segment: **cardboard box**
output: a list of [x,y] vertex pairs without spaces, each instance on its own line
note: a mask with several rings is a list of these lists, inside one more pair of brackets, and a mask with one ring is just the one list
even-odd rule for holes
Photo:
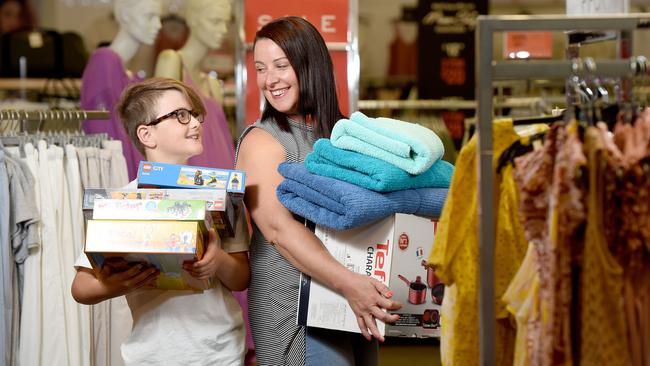
[[207,210],[205,201],[201,200],[187,200],[165,199],[158,200],[144,199],[101,199],[94,202],[93,219],[116,220],[160,220],[183,221],[202,221],[207,229],[213,226],[213,221],[211,216]]
[[193,277],[186,271],[182,267],[183,262],[202,258],[206,241],[207,231],[202,221],[158,221],[114,220],[89,220],[87,226],[85,251],[98,277],[107,257],[123,257],[128,263],[139,262],[145,262],[159,269],[160,275],[156,283],[156,287],[162,289],[185,290],[203,290],[210,287],[210,281],[199,280]]
[[[376,321],[380,332],[386,336],[419,337],[439,337],[440,328],[439,320],[441,295],[438,293],[442,286],[435,278],[427,277],[428,271],[422,264],[428,257],[434,239],[435,222],[430,219],[406,214],[397,214],[367,226],[343,231],[338,231],[317,227],[315,232],[328,250],[336,259],[350,270],[373,277],[390,287],[394,294],[393,299],[402,303],[402,308],[394,313],[400,314],[400,320],[394,325]],[[297,324],[359,333],[356,318],[345,298],[305,275],[301,276]],[[432,291],[437,295],[435,303],[432,295]]]
[[82,206],[86,220],[92,219],[95,201],[101,199],[151,199],[155,200],[166,199],[195,200],[201,200],[205,201],[206,210],[210,212],[214,225],[218,232],[220,237],[233,237],[235,232],[237,220],[236,210],[225,190],[207,189],[132,189],[128,190],[122,189],[88,188],[84,190]]
[[141,161],[138,170],[138,188],[192,188],[215,189],[225,189],[233,201],[237,204],[242,200],[245,188],[245,177],[246,175],[244,171],[212,168]]

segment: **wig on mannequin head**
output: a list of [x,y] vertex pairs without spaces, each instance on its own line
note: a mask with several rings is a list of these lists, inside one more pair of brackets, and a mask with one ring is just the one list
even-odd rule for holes
[[[273,41],[283,50],[296,74],[300,87],[298,110],[301,115],[311,119],[315,137],[329,137],[334,124],[340,119],[345,117],[341,113],[338,101],[332,61],[323,37],[313,25],[304,19],[296,16],[290,16],[273,20],[261,28],[256,34],[254,48],[260,39],[268,39]],[[261,119],[274,118],[281,128],[288,129],[287,115],[276,110],[270,103],[266,102]]]
[[232,10],[231,0],[187,0],[185,7],[186,20],[187,24],[195,38],[210,49],[216,49],[220,47],[224,36],[227,32]]

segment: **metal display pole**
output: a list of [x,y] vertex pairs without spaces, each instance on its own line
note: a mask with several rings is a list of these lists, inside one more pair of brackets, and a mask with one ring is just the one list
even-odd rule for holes
[[637,60],[595,61],[596,69],[583,66],[580,60],[567,61],[563,60],[554,61],[513,63],[493,62],[493,33],[501,31],[521,31],[525,30],[564,31],[576,30],[583,31],[614,30],[627,31],[650,27],[650,13],[601,16],[567,16],[549,15],[527,16],[478,16],[477,41],[477,56],[478,134],[479,190],[479,217],[480,285],[479,294],[480,336],[480,365],[491,366],[495,364],[495,349],[494,276],[494,242],[495,238],[494,213],[494,181],[492,139],[493,101],[492,80],[514,78],[536,78],[543,77],[563,78],[582,73],[609,77],[638,75]]

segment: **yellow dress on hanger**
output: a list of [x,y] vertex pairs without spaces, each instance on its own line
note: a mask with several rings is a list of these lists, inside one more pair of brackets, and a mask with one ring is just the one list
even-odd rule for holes
[[[478,204],[477,188],[478,184],[476,155],[478,138],[474,136],[459,154],[446,203],[441,216],[429,261],[446,287],[441,314],[441,356],[443,365],[456,365],[471,366],[479,364],[479,337],[478,292],[479,285]],[[517,217],[518,197],[511,171],[507,166],[501,177],[497,177],[495,197],[496,232],[495,251],[495,293],[497,325],[496,351],[497,365],[512,365],[515,340],[515,331],[501,297],[521,264],[527,248],[527,243]],[[525,140],[514,131],[512,120],[506,119],[493,122],[493,164],[495,168],[502,152],[515,142]],[[549,126],[544,125],[531,129],[537,132],[545,131]]]

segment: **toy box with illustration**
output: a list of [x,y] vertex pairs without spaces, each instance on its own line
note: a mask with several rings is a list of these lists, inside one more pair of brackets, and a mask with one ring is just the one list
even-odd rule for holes
[[231,201],[225,190],[189,189],[132,189],[128,190],[122,189],[88,188],[84,190],[82,206],[86,220],[93,218],[93,210],[95,206],[95,201],[102,199],[131,199],[154,200],[168,199],[189,200],[201,200],[205,201],[206,210],[210,212],[214,225],[218,232],[220,237],[230,237],[234,236],[236,221],[236,213]]
[[201,200],[187,200],[165,199],[159,200],[145,199],[141,200],[137,199],[101,199],[94,202],[93,219],[126,220],[149,220],[194,221],[203,221],[205,226],[209,228],[213,226],[213,221],[211,216],[207,210],[205,201]]
[[212,168],[141,161],[138,170],[138,188],[193,188],[216,189],[225,189],[234,201],[239,202],[243,196],[245,188],[245,172],[236,170],[231,170]]
[[[428,270],[421,264],[427,257],[433,242],[435,222],[430,219],[406,214],[395,214],[378,222],[359,228],[341,231],[316,227],[315,233],[334,257],[351,271],[371,276],[390,287],[394,294],[393,299],[403,304],[402,308],[394,313],[400,314],[400,320],[395,324],[388,324],[378,321],[377,326],[384,336],[431,337],[439,336],[439,312],[441,297],[441,284],[433,277],[433,271]],[[305,275],[301,275],[297,324],[302,325],[355,332],[359,332],[356,317],[345,298]]]
[[203,221],[155,221],[133,220],[89,220],[87,224],[86,241],[84,249],[96,274],[100,276],[106,258],[113,257],[124,258],[128,263],[143,262],[155,267],[161,272],[155,286],[161,289],[188,290],[204,290],[210,286],[210,281],[196,279],[182,268],[183,262],[202,258],[207,232]]

